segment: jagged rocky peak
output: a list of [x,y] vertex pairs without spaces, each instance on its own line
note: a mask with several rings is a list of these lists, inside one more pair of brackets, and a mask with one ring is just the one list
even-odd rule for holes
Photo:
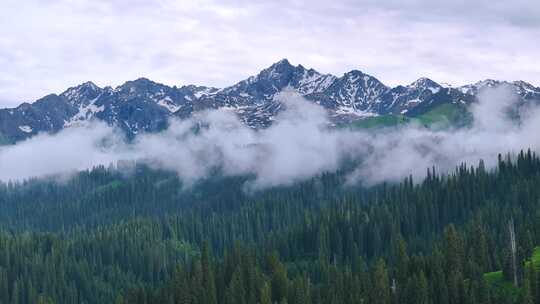
[[[441,104],[450,103],[466,106],[475,100],[475,96],[481,88],[508,84],[524,100],[540,100],[540,89],[523,81],[503,82],[490,79],[461,87],[442,86],[429,78],[421,78],[408,85],[402,85],[392,88],[388,87],[376,78],[359,70],[352,70],[339,77],[329,74],[323,74],[313,69],[299,64],[295,66],[286,58],[272,64],[253,76],[223,89],[195,85],[169,86],[144,78],[128,81],[114,89],[109,87],[101,88],[91,82],[86,82],[68,89],[60,95],[51,95],[38,100],[32,104],[25,104],[15,109],[0,110],[0,114],[4,121],[0,128],[0,132],[14,142],[28,137],[37,132],[44,132],[54,131],[93,119],[99,119],[111,124],[119,126],[132,137],[142,130],[150,132],[162,130],[170,116],[187,118],[199,111],[224,107],[236,112],[242,121],[252,128],[269,126],[282,107],[275,99],[276,94],[288,89],[295,90],[308,100],[324,107],[335,122],[344,123],[370,116],[393,114],[401,114],[413,117]],[[32,133],[20,130],[28,130],[33,129]]]
[[167,86],[153,81],[143,77],[134,80],[125,82],[125,83],[115,89],[115,91],[119,96],[120,99],[125,101],[130,100],[134,98],[149,98],[153,99],[155,97],[167,95],[166,94],[171,88]]
[[492,88],[501,86],[505,86],[513,90],[520,96],[526,99],[533,99],[537,100],[540,99],[540,88],[535,87],[531,84],[524,81],[516,81],[510,82],[490,79],[486,79],[475,83],[459,87],[459,89],[463,94],[474,95],[487,88]]
[[304,83],[308,80],[315,80],[322,76],[332,76],[330,75],[323,75],[315,70],[311,68],[307,69],[301,64],[295,66],[290,63],[288,59],[282,59],[269,67],[261,71],[255,78],[261,80],[288,80],[292,86]]
[[524,81],[520,80],[521,81],[514,81],[513,84],[520,87],[526,88],[531,90],[538,91],[540,88],[538,88],[529,83],[528,83]]
[[352,77],[355,78],[359,78],[368,74],[364,74],[362,71],[355,69],[348,72],[344,73],[344,75],[350,78]]
[[442,87],[441,85],[434,81],[428,78],[424,77],[423,77],[413,82],[409,85],[410,87],[423,88],[430,88],[430,87],[434,88],[438,88]]
[[150,90],[156,87],[160,87],[164,85],[155,82],[146,78],[142,77],[135,80],[128,81],[117,88],[122,91],[127,90],[134,92],[132,91],[145,91]]
[[479,90],[487,88],[492,88],[497,87],[503,84],[508,84],[507,82],[491,79],[485,79],[487,80],[480,81],[474,84],[473,86],[477,88]]
[[91,81],[86,81],[88,82],[85,82],[76,87],[82,90],[98,91],[102,89]]
[[522,81],[515,81],[511,84],[515,85],[516,91],[519,95],[527,97],[527,98],[540,99],[540,88],[536,87],[529,83]]
[[339,113],[358,115],[362,116],[374,110],[373,108],[380,96],[390,89],[376,78],[357,70],[353,70],[346,73],[341,77],[335,80],[329,88],[324,92],[337,106]]
[[491,88],[496,87],[504,83],[504,82],[496,80],[491,79],[487,79],[485,80],[479,81],[473,84],[465,85],[461,87],[459,87],[459,89],[462,93],[470,95],[476,95],[479,91],[484,89],[487,88]]
[[501,81],[492,79],[485,79],[487,80],[480,81],[475,84],[477,86],[482,86],[482,87],[486,86],[490,87],[494,87],[502,83]]
[[271,65],[269,69],[287,69],[295,67],[289,62],[290,61],[286,58],[284,58]]
[[186,85],[179,88],[179,91],[183,92],[186,95],[191,97],[192,96],[195,98],[199,98],[202,96],[211,95],[217,93],[220,89],[214,87],[210,87],[193,85]]
[[335,85],[342,86],[351,87],[351,89],[360,89],[361,91],[365,91],[364,89],[370,88],[379,91],[383,91],[389,88],[376,78],[370,75],[366,74],[361,71],[357,70],[352,70],[352,71],[345,73],[339,80]]
[[428,78],[423,77],[411,83],[408,87],[414,89],[422,91],[428,90],[432,92],[434,94],[440,91],[441,88],[443,88],[441,85],[432,80]]
[[269,67],[263,70],[258,74],[257,78],[261,80],[280,81],[284,82],[289,80],[295,71],[295,67],[286,59],[283,59],[273,64]]
[[[307,69],[301,64],[294,66],[286,59],[282,59],[264,71],[273,79],[277,88],[282,89],[286,87],[297,90],[301,94],[305,95],[315,93],[320,93],[327,89],[338,77],[328,74],[322,74],[311,68]],[[263,78],[266,74],[262,74]]]
[[69,88],[60,95],[66,99],[72,104],[77,106],[81,104],[84,104],[98,97],[104,90],[89,80],[86,82],[81,84],[77,86]]
[[29,102],[25,102],[21,104],[15,109],[19,110],[24,111],[28,110],[32,108],[32,104],[28,103]]
[[290,85],[295,73],[296,68],[290,64],[287,59],[283,59],[264,69],[255,76],[252,76],[230,87],[224,89],[219,93],[223,95],[231,94],[234,98],[238,98],[244,100],[267,100],[272,99],[273,95]]
[[341,79],[344,83],[348,83],[361,85],[363,87],[378,87],[381,89],[385,89],[389,88],[385,85],[375,77],[367,74],[359,70],[351,70],[343,75]]
[[359,81],[360,80],[365,81],[363,80],[364,76],[369,76],[358,70],[351,70],[351,71],[344,73],[343,77],[341,77],[342,80],[347,82],[354,83]]

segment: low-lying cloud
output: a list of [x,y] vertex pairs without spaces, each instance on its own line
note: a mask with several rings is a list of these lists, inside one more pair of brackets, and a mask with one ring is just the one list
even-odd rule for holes
[[499,153],[516,153],[520,150],[530,148],[537,151],[540,147],[540,139],[536,134],[540,127],[540,107],[533,105],[521,108],[522,112],[518,117],[510,115],[518,101],[517,97],[508,87],[502,86],[497,88],[485,90],[479,95],[478,102],[471,106],[470,110],[474,119],[471,128],[447,131],[433,131],[426,129],[414,127],[406,128],[398,132],[375,135],[372,139],[372,152],[364,158],[364,164],[355,170],[354,178],[371,182],[380,182],[386,180],[395,180],[410,174],[417,178],[425,176],[426,168],[434,166],[445,171],[451,170],[461,163],[477,164],[481,158],[488,167],[495,167]]
[[[328,121],[324,109],[305,100],[301,97],[290,93],[285,93],[278,97],[285,104],[286,110],[279,114],[273,125],[266,129],[255,131],[242,124],[233,113],[223,110],[207,112],[193,120],[180,122],[174,120],[166,132],[156,135],[147,135],[140,137],[134,145],[135,150],[143,154],[143,158],[150,160],[164,168],[175,169],[183,180],[191,181],[206,176],[212,168],[220,167],[225,175],[256,174],[255,186],[272,186],[290,183],[311,177],[323,171],[333,171],[337,169],[346,151],[346,142],[342,132],[331,131],[328,127]],[[205,126],[198,134],[193,133],[192,128],[195,121],[202,121]]]
[[469,128],[436,131],[413,125],[401,128],[372,131],[329,128],[329,120],[324,109],[291,92],[282,93],[277,97],[285,106],[285,110],[277,115],[272,126],[262,130],[254,130],[241,123],[233,112],[226,110],[207,111],[187,120],[172,120],[168,129],[158,134],[142,134],[132,142],[127,142],[119,131],[102,123],[95,122],[86,126],[66,129],[54,135],[42,134],[12,146],[0,147],[0,180],[18,180],[30,177],[69,173],[101,164],[105,165],[122,160],[138,160],[160,169],[174,170],[182,180],[189,184],[210,176],[218,167],[223,174],[231,176],[250,174],[256,177],[248,186],[255,189],[289,184],[307,179],[323,172],[338,170],[346,160],[356,160],[357,166],[349,176],[349,182],[369,185],[385,181],[397,181],[410,174],[418,179],[424,176],[427,168],[434,166],[443,171],[452,169],[463,162],[475,164],[482,158],[488,167],[495,165],[498,153],[514,152],[529,148],[536,150],[540,149],[540,138],[536,135],[540,127],[540,107],[532,105],[522,109],[517,120],[508,113],[518,100],[509,88],[501,87],[482,92],[479,96],[479,101],[469,108],[475,121]]

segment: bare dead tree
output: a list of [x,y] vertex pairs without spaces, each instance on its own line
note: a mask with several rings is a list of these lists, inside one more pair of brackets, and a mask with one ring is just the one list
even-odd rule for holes
[[509,225],[510,246],[511,252],[512,263],[513,281],[515,286],[517,287],[518,283],[517,276],[517,261],[516,263],[517,257],[516,239],[515,236],[515,227],[514,220],[515,219],[511,218],[508,225]]

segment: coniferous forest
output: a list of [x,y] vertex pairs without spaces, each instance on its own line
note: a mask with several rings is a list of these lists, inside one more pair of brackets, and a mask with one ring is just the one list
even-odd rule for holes
[[476,164],[462,164],[449,173],[439,173],[436,168],[427,169],[423,181],[409,177],[398,183],[385,183],[368,187],[347,183],[348,170],[322,174],[295,185],[248,191],[245,186],[253,176],[224,177],[216,170],[214,177],[188,185],[182,183],[175,173],[157,170],[135,163],[99,166],[63,179],[37,179],[0,184],[0,303],[106,303],[237,304],[372,303],[376,304],[405,303],[439,304],[540,303],[540,230],[540,158],[531,151],[524,151],[516,155],[500,155],[495,169],[486,169],[482,161]]

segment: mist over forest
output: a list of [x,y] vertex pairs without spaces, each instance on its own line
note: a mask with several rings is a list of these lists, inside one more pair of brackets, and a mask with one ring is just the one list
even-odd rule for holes
[[255,175],[255,179],[250,187],[265,188],[303,181],[325,172],[334,172],[347,163],[355,162],[354,170],[348,177],[348,183],[370,185],[388,181],[397,182],[410,175],[419,180],[423,178],[427,169],[434,167],[446,173],[462,163],[476,164],[482,159],[489,168],[496,166],[498,153],[517,153],[523,149],[538,149],[540,142],[535,132],[540,128],[539,107],[534,104],[518,107],[518,97],[506,86],[484,90],[470,109],[472,124],[459,128],[452,127],[438,130],[413,123],[405,126],[370,130],[332,127],[326,110],[289,90],[274,97],[286,107],[268,128],[255,130],[245,125],[228,109],[210,110],[188,120],[171,120],[167,129],[159,133],[141,134],[129,142],[118,128],[95,121],[79,126],[65,129],[55,134],[40,134],[16,145],[0,147],[0,179],[5,181],[52,175],[66,175],[95,166],[113,164],[119,161],[134,160],[145,162],[152,167],[174,171],[187,184],[209,177],[217,168],[226,176]]

